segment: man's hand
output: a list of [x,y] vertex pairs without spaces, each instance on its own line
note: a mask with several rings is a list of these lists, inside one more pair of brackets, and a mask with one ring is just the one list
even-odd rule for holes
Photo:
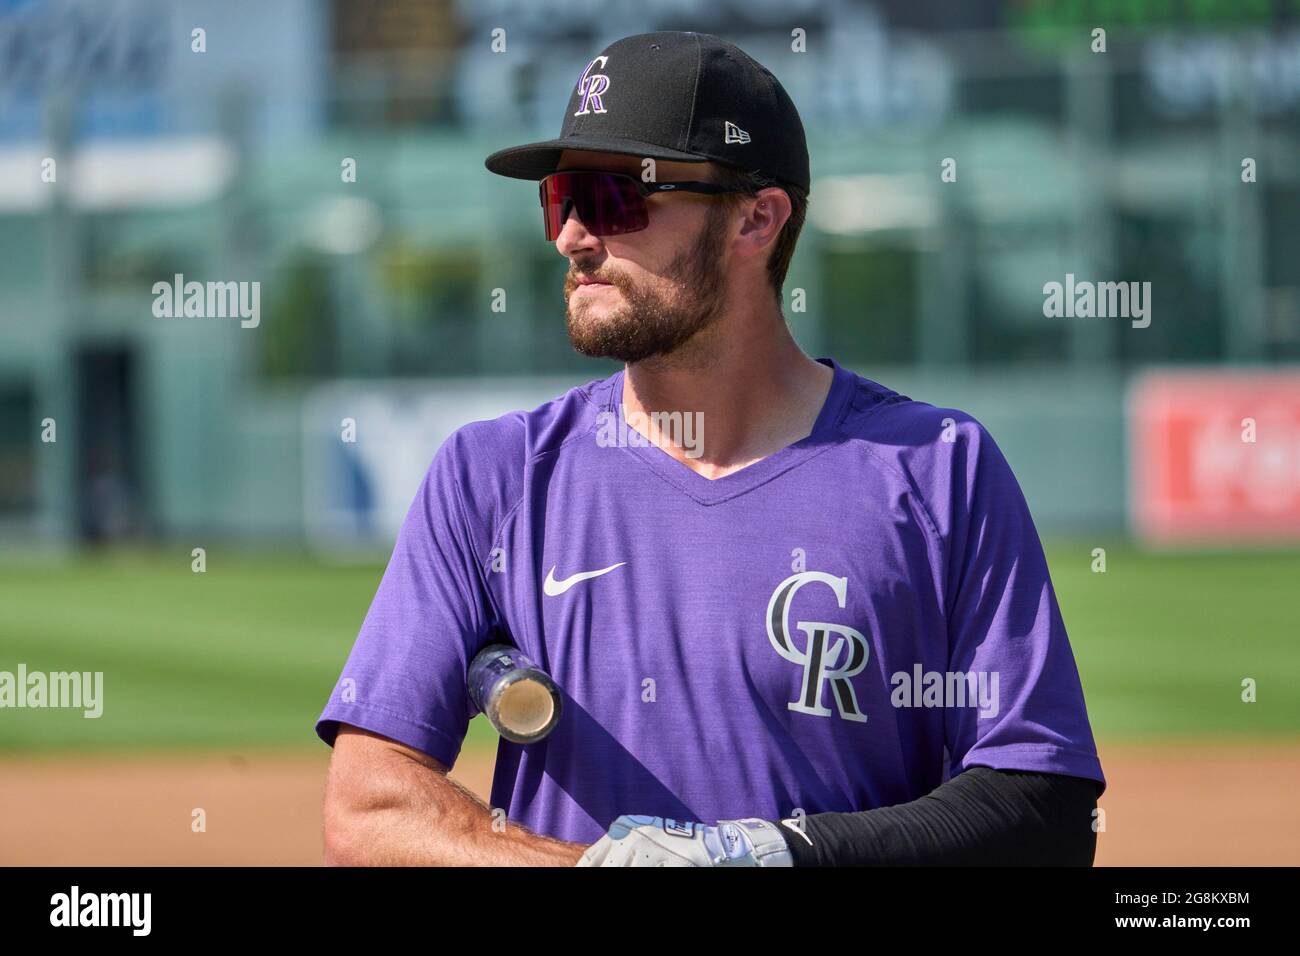
[[625,867],[640,866],[678,867],[737,866],[793,866],[792,859],[784,837],[773,823],[757,819],[721,821],[715,826],[640,815],[624,815],[615,820],[608,833],[588,849],[576,865]]

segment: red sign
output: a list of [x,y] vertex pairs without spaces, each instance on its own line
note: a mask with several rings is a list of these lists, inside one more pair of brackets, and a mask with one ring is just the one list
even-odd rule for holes
[[1159,542],[1279,540],[1300,539],[1300,371],[1238,371],[1149,373],[1136,381],[1129,392],[1130,521],[1140,537]]

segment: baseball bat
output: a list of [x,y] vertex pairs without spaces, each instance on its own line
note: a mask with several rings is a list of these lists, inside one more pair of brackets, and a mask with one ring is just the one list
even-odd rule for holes
[[512,645],[497,643],[483,648],[472,660],[468,673],[468,687],[472,703],[504,738],[519,744],[535,743],[546,737],[555,726],[561,716],[562,702],[558,689],[549,676],[528,657]]

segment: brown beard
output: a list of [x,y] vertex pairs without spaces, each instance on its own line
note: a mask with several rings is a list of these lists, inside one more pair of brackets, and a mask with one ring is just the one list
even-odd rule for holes
[[567,331],[573,348],[586,356],[614,358],[629,364],[656,356],[669,355],[715,321],[723,309],[724,288],[721,249],[727,226],[724,205],[714,203],[694,242],[674,258],[660,275],[675,287],[668,294],[635,284],[625,276],[614,272],[600,277],[619,290],[625,303],[601,319],[592,319],[580,303],[576,315],[572,298],[581,270],[570,269],[564,285]]

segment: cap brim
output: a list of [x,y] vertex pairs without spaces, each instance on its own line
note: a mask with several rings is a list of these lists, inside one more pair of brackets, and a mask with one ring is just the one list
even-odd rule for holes
[[557,139],[513,147],[491,153],[484,162],[488,170],[502,176],[527,180],[540,180],[556,171],[564,150],[576,150],[606,152],[672,161],[704,163],[710,161],[708,157],[618,137],[572,136],[567,138]]

